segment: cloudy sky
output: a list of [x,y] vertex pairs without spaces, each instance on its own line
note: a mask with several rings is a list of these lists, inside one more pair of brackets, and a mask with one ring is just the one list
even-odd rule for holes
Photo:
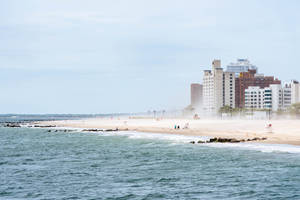
[[209,68],[213,58],[221,59],[223,67],[239,58],[246,58],[259,67],[259,72],[278,77],[283,80],[296,79],[300,80],[300,3],[296,0],[185,0],[84,0],[26,0],[0,0],[0,113],[95,113],[134,112],[152,110],[181,108],[189,104],[189,86],[191,82],[202,82],[203,70]]

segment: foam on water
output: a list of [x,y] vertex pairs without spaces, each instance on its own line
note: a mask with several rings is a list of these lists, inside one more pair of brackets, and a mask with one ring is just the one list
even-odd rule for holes
[[[189,144],[190,141],[197,141],[206,137],[199,137],[170,134],[145,133],[133,132],[66,132],[60,131],[47,133],[47,128],[33,129],[27,128],[10,128],[0,127],[1,160],[0,164],[1,172],[0,199],[138,199],[259,199],[300,199],[299,183],[300,177],[300,154],[296,152],[299,148],[289,145],[275,145],[252,143],[230,144]],[[297,154],[283,153],[263,153],[259,151],[270,152],[292,152]]]
[[218,148],[235,148],[249,150],[254,150],[264,152],[273,152],[292,153],[299,153],[300,155],[300,147],[295,145],[279,144],[273,144],[257,143],[247,142],[245,143],[216,143],[202,144],[204,145],[213,147]]
[[[191,136],[175,134],[152,133],[129,131],[105,132],[91,132],[89,133],[96,133],[102,136],[125,136],[131,139],[141,139],[160,140],[171,141],[173,145],[185,143],[189,144],[192,140],[196,142],[200,140],[205,141],[209,140],[212,137],[204,136]],[[212,147],[217,148],[235,148],[243,150],[252,150],[264,152],[272,152],[291,153],[295,153],[300,154],[300,146],[284,144],[271,144],[261,143],[248,142],[244,143],[219,143],[193,144],[195,145]],[[78,132],[82,132],[83,128],[58,127],[50,127],[47,129],[65,129],[72,130]],[[85,131],[88,132],[90,131]]]
[[[115,135],[126,136],[131,139],[147,139],[162,140],[166,140],[175,142],[180,143],[187,143],[193,140],[200,140],[205,141],[210,138],[209,137],[199,136],[188,136],[176,134],[170,134],[154,133],[136,132],[128,132],[124,131],[126,132],[115,132]],[[110,136],[113,134],[111,133],[104,133],[105,136],[106,135]],[[101,133],[102,134],[103,136],[103,133]]]
[[[283,144],[271,144],[261,143],[247,142],[245,143],[215,143],[197,144],[193,144],[195,145],[212,147],[217,148],[234,148],[246,150],[254,150],[264,152],[271,152],[294,153],[299,153],[300,155],[300,146]],[[200,141],[198,140],[205,141],[212,137],[200,136],[190,136],[174,134],[151,133],[137,132],[128,132],[124,131],[126,132],[103,132],[99,133],[100,135],[105,136],[113,136],[111,135],[120,136],[126,136],[131,139],[140,139],[163,140],[167,140],[172,142],[172,144],[186,143],[190,143],[192,141]]]

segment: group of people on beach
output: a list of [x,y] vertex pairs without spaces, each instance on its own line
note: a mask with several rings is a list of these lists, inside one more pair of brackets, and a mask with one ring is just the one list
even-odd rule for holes
[[175,129],[180,129],[180,126],[179,125],[175,125],[174,128]]
[[[186,123],[184,127],[182,128],[185,129],[189,129],[189,123]],[[179,125],[175,125],[174,128],[174,129],[178,130],[176,129],[180,129],[180,126]]]

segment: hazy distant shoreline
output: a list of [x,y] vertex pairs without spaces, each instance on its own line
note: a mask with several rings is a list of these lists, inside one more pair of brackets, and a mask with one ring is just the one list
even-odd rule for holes
[[[201,136],[220,137],[246,139],[256,137],[267,137],[267,141],[259,141],[264,143],[300,145],[300,125],[299,120],[237,120],[201,120],[169,118],[165,119],[141,118],[132,118],[124,117],[118,118],[93,118],[77,120],[66,120],[50,121],[34,122],[43,125],[54,125],[58,127],[79,128],[83,128],[112,129],[116,129],[132,131],[156,133],[176,134],[190,136]],[[267,128],[267,124],[272,124],[272,128]],[[187,129],[183,129],[185,125],[189,125]],[[175,125],[180,127],[180,129],[175,129]]]

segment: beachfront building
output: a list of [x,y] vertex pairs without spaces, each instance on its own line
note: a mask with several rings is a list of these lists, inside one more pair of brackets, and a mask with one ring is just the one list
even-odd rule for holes
[[272,84],[281,84],[281,80],[276,79],[272,76],[265,76],[262,74],[257,74],[257,73],[256,69],[250,69],[246,72],[241,72],[238,77],[235,78],[235,107],[240,108],[244,108],[245,106],[245,90],[249,88],[251,86],[257,86],[260,88],[264,88],[268,87]]
[[200,109],[202,107],[203,99],[203,86],[202,84],[194,83],[192,84],[191,85],[191,104],[190,104],[192,108],[196,109]]
[[224,72],[221,66],[221,60],[214,60],[212,63],[212,70],[204,70],[203,85],[203,108],[205,112],[212,113],[217,113],[221,107],[227,105],[233,108],[235,107],[235,96],[234,98],[235,90],[235,72]]
[[300,85],[298,81],[294,80],[293,80],[288,84],[290,84],[291,90],[291,102],[292,104],[299,103],[300,101]]
[[285,84],[283,88],[281,84],[271,84],[270,86],[265,88],[261,88],[258,86],[252,86],[248,87],[245,91],[245,108],[250,109],[268,109],[273,111],[286,110],[291,104],[291,87],[289,84]]
[[264,109],[265,107],[265,98],[264,100],[265,89],[261,89],[260,87],[256,86],[250,86],[245,92],[245,108],[250,109]]
[[247,59],[237,59],[237,62],[233,62],[228,65],[227,66],[227,70],[225,71],[230,72],[234,72],[236,76],[240,76],[238,75],[242,72],[248,72],[248,70],[256,70],[257,72],[257,67],[255,65],[251,64],[249,60]]

